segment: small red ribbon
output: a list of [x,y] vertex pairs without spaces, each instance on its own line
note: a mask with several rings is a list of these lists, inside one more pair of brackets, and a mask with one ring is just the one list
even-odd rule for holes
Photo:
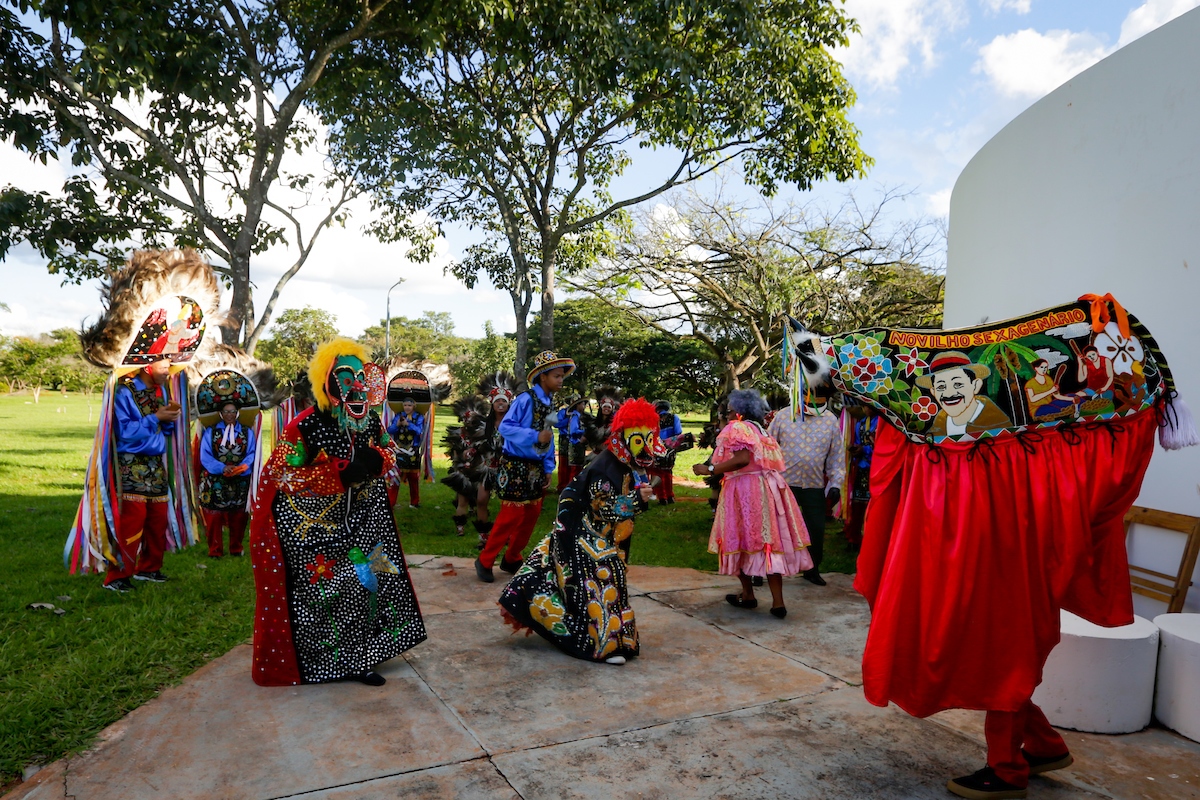
[[1108,310],[1108,303],[1112,304],[1114,315],[1121,335],[1127,339],[1131,337],[1131,330],[1126,311],[1110,293],[1102,296],[1094,294],[1084,294],[1077,299],[1081,302],[1090,302],[1091,306],[1090,311],[1093,331],[1098,333],[1103,331],[1106,325],[1113,319]]

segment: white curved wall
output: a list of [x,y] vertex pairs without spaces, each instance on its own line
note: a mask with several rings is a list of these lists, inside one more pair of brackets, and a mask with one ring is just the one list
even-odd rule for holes
[[[975,325],[985,317],[996,320],[1072,300],[1084,293],[1110,293],[1143,321],[1162,347],[1183,397],[1200,412],[1200,8],[1129,44],[1040,100],[991,139],[969,163],[957,181],[951,199],[945,318],[946,327]],[[1176,452],[1156,451],[1138,504],[1200,517],[1200,446]],[[1177,567],[1172,537],[1137,530],[1130,543],[1130,560],[1152,568]],[[1186,608],[1200,612],[1200,568]],[[1163,608],[1136,599],[1141,615],[1152,616]]]

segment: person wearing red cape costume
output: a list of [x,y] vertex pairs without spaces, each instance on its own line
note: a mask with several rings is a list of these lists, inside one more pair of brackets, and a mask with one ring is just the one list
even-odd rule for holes
[[[884,418],[876,437],[870,480],[871,496],[854,586],[869,602],[873,616],[863,659],[865,699],[880,707],[892,702],[919,718],[953,707],[986,711],[987,767],[947,783],[949,791],[966,798],[1025,798],[1030,775],[1066,767],[1073,761],[1066,745],[1031,699],[1048,656],[1060,637],[1060,610],[1065,609],[1103,627],[1128,624],[1134,619],[1122,519],[1138,495],[1153,449],[1155,430],[1167,449],[1198,443],[1189,413],[1175,391],[1167,363],[1146,329],[1111,298],[1088,295],[1075,304],[977,328],[938,332],[875,329],[819,339],[796,324],[789,342],[809,381],[831,380],[836,388],[875,407]],[[1091,345],[1113,359],[1122,392],[1079,405],[1077,413],[1042,423],[1024,403],[1022,386],[1042,357],[1064,366],[1056,378],[1064,395],[1083,390],[1071,382],[1070,360]],[[984,430],[986,419],[1004,422]]]

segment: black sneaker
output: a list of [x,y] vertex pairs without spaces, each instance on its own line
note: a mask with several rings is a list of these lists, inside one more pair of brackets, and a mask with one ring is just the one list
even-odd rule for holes
[[151,572],[139,572],[133,576],[133,580],[161,583],[167,582],[168,578],[159,570]]
[[1033,756],[1022,748],[1022,755],[1028,763],[1030,767],[1030,775],[1036,775],[1068,767],[1073,763],[1073,758],[1069,752],[1061,755],[1045,757]]
[[515,575],[522,565],[523,561],[510,562],[502,558],[499,568],[504,572]]
[[118,593],[128,593],[133,591],[134,587],[128,579],[120,578],[112,581],[103,585],[104,589]]
[[947,784],[947,789],[953,794],[971,800],[1018,799],[1027,797],[1027,790],[1004,781],[997,776],[991,767],[986,767],[971,775],[952,779]]
[[480,581],[487,583],[492,583],[495,581],[492,569],[484,567],[478,557],[474,562],[475,571]]
[[825,586],[827,583],[815,568],[802,573],[802,577],[806,580],[818,586]]

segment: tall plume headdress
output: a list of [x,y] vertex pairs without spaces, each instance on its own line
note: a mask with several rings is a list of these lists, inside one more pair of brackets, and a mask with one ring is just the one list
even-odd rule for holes
[[164,459],[168,480],[168,549],[176,550],[196,542],[196,500],[192,474],[191,439],[186,429],[191,413],[187,374],[190,363],[214,352],[213,337],[205,334],[215,318],[220,298],[219,283],[211,268],[194,249],[135,251],[126,266],[112,274],[101,289],[105,309],[98,320],[80,331],[81,352],[89,362],[111,371],[102,395],[100,419],[86,473],[83,496],[64,549],[64,562],[71,572],[100,572],[109,563],[121,563],[116,540],[121,510],[121,489],[115,463],[114,401],[118,383],[148,365],[167,358],[171,362],[170,377],[164,389],[167,400],[181,404],[180,422],[169,437]]

